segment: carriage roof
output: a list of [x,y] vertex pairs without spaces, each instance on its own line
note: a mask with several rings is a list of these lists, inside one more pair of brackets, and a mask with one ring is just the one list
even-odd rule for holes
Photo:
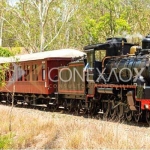
[[20,62],[27,61],[36,60],[40,60],[50,58],[72,58],[79,57],[85,55],[87,55],[83,52],[78,50],[72,49],[59,49],[61,50],[56,50],[41,52],[29,54],[21,55],[17,55],[13,57],[0,57],[0,63],[14,62],[18,61]]

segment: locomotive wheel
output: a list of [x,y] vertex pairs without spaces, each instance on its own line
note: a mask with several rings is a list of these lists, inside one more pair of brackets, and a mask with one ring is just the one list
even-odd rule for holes
[[113,120],[115,120],[117,113],[117,108],[114,108],[115,104],[114,105],[114,100],[110,105],[110,118]]
[[95,119],[102,120],[103,114],[100,113],[101,107],[99,102],[97,103],[96,104],[94,116]]
[[110,108],[110,103],[106,102],[103,102],[103,120],[107,120],[109,116]]
[[98,113],[100,109],[98,105],[95,109],[94,118],[99,119],[100,119],[100,115],[99,117],[100,114]]
[[139,123],[138,122],[140,121],[141,115],[139,111],[135,111],[134,110],[133,115],[135,122]]
[[132,121],[132,111],[128,110],[128,112],[126,112],[125,116],[127,121],[129,122]]
[[117,112],[119,121],[123,121],[124,117],[124,106],[123,105],[119,105],[118,107],[118,111]]
[[150,125],[150,111],[148,110],[146,110],[146,120],[149,125]]

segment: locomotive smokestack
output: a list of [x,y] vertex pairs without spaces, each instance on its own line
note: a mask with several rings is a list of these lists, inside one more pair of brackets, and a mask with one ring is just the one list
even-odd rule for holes
[[142,49],[150,49],[150,34],[146,36],[142,41]]

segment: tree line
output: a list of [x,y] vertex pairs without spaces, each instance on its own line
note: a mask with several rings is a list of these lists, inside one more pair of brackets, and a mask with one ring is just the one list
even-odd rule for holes
[[150,18],[150,0],[91,0],[93,1],[87,0],[22,0],[18,1],[15,5],[10,5],[7,0],[1,0],[0,7],[0,46],[7,47],[25,47],[28,52],[30,48],[35,52],[57,49],[66,48],[75,48],[82,49],[86,45],[99,42],[104,42],[107,37],[122,36],[127,37],[130,41],[139,42],[141,37],[147,35],[150,31],[150,24],[149,26]]

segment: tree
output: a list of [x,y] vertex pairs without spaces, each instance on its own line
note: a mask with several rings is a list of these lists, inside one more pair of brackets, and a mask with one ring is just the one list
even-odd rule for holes
[[[22,0],[14,7],[12,7],[11,11],[13,15],[11,23],[9,27],[13,29],[13,34],[20,43],[20,45],[24,46],[24,47],[33,49],[33,51],[43,51],[49,48],[50,46],[56,39],[58,37],[64,26],[70,19],[73,15],[76,10],[76,4],[72,3],[68,0],[61,1],[47,0]],[[10,28],[9,31],[7,32],[10,32]]]
[[4,20],[6,8],[7,4],[6,6],[6,1],[4,0],[2,0],[0,4],[0,46],[2,46],[2,42],[3,32]]
[[13,56],[13,53],[12,52],[5,48],[0,47],[0,57],[8,57]]
[[[28,49],[32,49],[34,52],[48,50],[52,49],[67,48],[81,48],[85,45],[92,43],[100,42],[104,42],[107,37],[134,35],[138,35],[137,33],[144,35],[148,34],[150,28],[149,24],[150,18],[150,13],[149,4],[150,0],[107,0],[91,0],[93,1],[85,0],[61,0],[63,1],[55,0],[20,0],[17,5],[13,6],[7,6],[7,12],[5,12],[3,24],[3,45],[16,46],[22,46]],[[5,8],[3,5],[3,9]]]

